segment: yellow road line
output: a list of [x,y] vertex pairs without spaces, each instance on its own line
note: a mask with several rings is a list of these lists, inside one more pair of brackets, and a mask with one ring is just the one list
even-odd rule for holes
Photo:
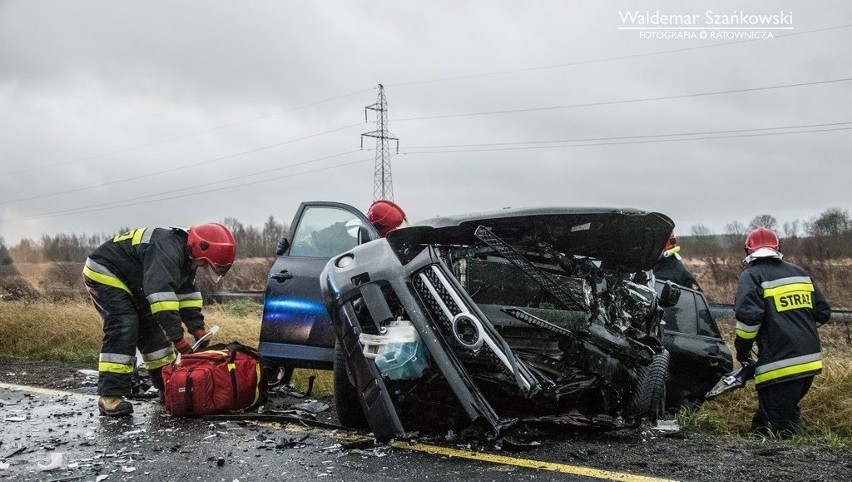
[[637,475],[628,473],[597,469],[586,467],[493,454],[420,443],[412,444],[397,441],[392,443],[392,447],[410,450],[419,451],[435,455],[441,455],[491,463],[529,468],[601,479],[632,482],[659,482],[671,480]]
[[8,389],[16,391],[21,391],[46,395],[60,397],[60,396],[65,397],[71,396],[72,397],[87,399],[98,399],[97,395],[79,393],[43,388],[24,385],[9,384],[0,382],[0,388],[4,389]]
[[[399,449],[422,452],[434,455],[438,455],[497,464],[549,471],[599,479],[629,482],[669,482],[672,480],[638,475],[623,472],[597,469],[587,467],[508,456],[453,448],[422,443],[414,443],[402,441],[394,441],[390,446]],[[90,399],[96,399],[97,395],[83,394],[0,382],[0,388],[36,393],[53,396],[71,396]],[[372,440],[372,437],[341,433],[326,429],[313,427],[309,430],[323,432],[332,438],[351,441]],[[304,431],[303,427],[291,423],[283,427],[286,431]],[[276,422],[259,422],[258,425],[282,425]]]
[[[672,479],[667,479],[644,476],[634,474],[552,462],[464,450],[454,448],[423,443],[415,443],[403,441],[393,441],[390,446],[399,449],[422,452],[434,455],[452,457],[503,465],[542,470],[599,479],[629,482],[672,482]],[[373,441],[372,437],[356,434],[335,432],[319,428],[306,428],[292,423],[283,426],[283,430],[298,432],[315,430],[324,432],[329,436],[336,439],[352,442],[365,441]],[[277,422],[260,422],[259,425],[283,425]]]

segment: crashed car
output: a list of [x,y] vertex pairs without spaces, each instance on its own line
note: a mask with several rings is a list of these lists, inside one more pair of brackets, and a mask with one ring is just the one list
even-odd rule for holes
[[[303,203],[296,215],[282,253],[271,270],[265,300],[260,345],[261,354],[286,367],[333,368],[337,414],[345,426],[368,426],[382,442],[434,423],[431,419],[461,423],[477,422],[496,435],[519,420],[614,428],[632,425],[659,415],[665,403],[670,354],[665,345],[666,312],[686,316],[688,310],[677,310],[680,290],[667,283],[655,283],[650,271],[674,225],[665,215],[626,209],[531,209],[432,219],[395,231],[382,240],[359,211],[340,203]],[[701,362],[724,347],[724,343],[677,344]],[[687,370],[676,391],[684,397],[707,392]],[[719,378],[716,373],[708,376],[710,387]],[[688,290],[693,307],[698,299]]]

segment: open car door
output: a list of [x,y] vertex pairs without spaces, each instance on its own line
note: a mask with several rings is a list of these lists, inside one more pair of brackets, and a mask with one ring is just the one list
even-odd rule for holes
[[271,270],[267,279],[259,347],[260,354],[286,367],[331,369],[333,365],[335,337],[327,311],[322,302],[319,276],[329,259],[360,244],[379,238],[378,233],[359,210],[347,204],[332,202],[304,202],[300,206],[290,226],[290,231],[285,239],[285,250],[278,257]]

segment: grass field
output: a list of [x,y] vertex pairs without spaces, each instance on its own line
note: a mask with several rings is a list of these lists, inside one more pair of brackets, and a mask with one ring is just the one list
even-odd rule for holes
[[[27,358],[78,363],[81,367],[96,368],[102,340],[102,321],[90,301],[69,301],[60,303],[43,301],[1,301],[0,306],[0,354]],[[206,326],[210,327],[216,325],[220,327],[218,335],[213,339],[214,343],[236,341],[256,348],[258,344],[262,311],[262,305],[249,301],[237,301],[224,304],[215,304],[204,308]],[[314,395],[330,395],[333,391],[330,372],[313,370],[296,370],[293,381],[298,389],[306,389],[308,376],[315,376]]]
[[[2,301],[0,305],[0,354],[12,356],[79,363],[81,367],[95,368],[102,335],[100,318],[89,301],[71,301],[60,303],[41,301]],[[824,373],[816,379],[810,392],[802,402],[803,418],[808,433],[792,442],[822,445],[852,450],[852,345],[846,324],[838,323],[824,326],[820,331],[823,342]],[[700,410],[679,415],[681,425],[687,429],[723,435],[748,436],[751,418],[757,404],[755,391],[751,383],[746,389],[730,392],[703,405]],[[258,341],[262,308],[258,303],[239,301],[205,307],[207,326],[220,325],[217,342],[237,341],[256,348]],[[314,394],[319,396],[332,394],[330,371],[296,370],[294,381],[297,388],[305,390],[308,376],[315,376]],[[732,321],[722,319],[720,323],[726,340],[731,340]]]

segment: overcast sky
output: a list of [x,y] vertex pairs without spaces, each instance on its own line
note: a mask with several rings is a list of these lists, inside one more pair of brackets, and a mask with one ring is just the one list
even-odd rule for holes
[[[745,223],[765,212],[785,221],[810,220],[829,207],[852,208],[852,52],[852,2],[726,2],[714,1],[604,2],[574,1],[180,1],[5,1],[0,1],[0,235],[10,244],[47,233],[113,233],[123,226],[188,225],[231,217],[259,227],[269,215],[288,224],[301,201],[334,199],[365,210],[372,200],[375,140],[367,139],[361,151],[360,134],[376,129],[374,114],[365,124],[364,107],[376,102],[378,83],[385,85],[390,131],[401,140],[391,155],[394,196],[412,220],[500,208],[560,205],[631,207],[668,213],[683,235],[698,223],[720,233],[731,220]],[[782,15],[775,29],[719,30],[721,23],[706,24],[708,9],[715,14]],[[640,27],[672,27],[673,15],[696,16],[691,30],[636,30],[630,15],[660,13]],[[773,39],[710,39],[710,33],[769,32]],[[691,36],[698,38],[652,38],[657,35]]]

